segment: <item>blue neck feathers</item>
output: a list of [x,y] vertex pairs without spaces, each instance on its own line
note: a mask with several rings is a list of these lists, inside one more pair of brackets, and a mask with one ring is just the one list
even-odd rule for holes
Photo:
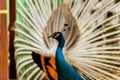
[[59,37],[55,39],[59,42],[58,45],[56,52],[56,66],[58,74],[58,80],[83,80],[82,76],[81,78],[80,76],[69,64],[65,61],[62,50],[64,46],[65,42],[65,40],[62,34],[62,32]]
[[62,34],[62,32],[59,37],[56,38],[56,39],[58,42],[58,47],[63,48],[65,43],[65,40]]

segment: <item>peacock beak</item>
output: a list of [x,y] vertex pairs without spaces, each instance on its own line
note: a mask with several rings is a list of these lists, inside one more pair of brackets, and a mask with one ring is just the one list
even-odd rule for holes
[[50,35],[49,34],[48,38],[53,38],[54,37],[54,33]]

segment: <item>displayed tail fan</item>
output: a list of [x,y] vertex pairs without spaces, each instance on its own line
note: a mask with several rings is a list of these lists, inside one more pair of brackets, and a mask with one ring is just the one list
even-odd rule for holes
[[[17,16],[15,32],[15,52],[16,64],[18,79],[21,80],[44,80],[48,78],[48,73],[46,76],[46,72],[41,61],[41,56],[44,58],[55,61],[54,60],[55,54],[58,43],[56,40],[52,39],[48,39],[48,36],[54,32],[55,32],[59,31],[63,33],[65,38],[65,45],[63,50],[64,56],[67,62],[86,80],[119,80],[120,78],[120,4],[119,0],[18,0],[17,3]],[[51,74],[52,76],[52,71]]]

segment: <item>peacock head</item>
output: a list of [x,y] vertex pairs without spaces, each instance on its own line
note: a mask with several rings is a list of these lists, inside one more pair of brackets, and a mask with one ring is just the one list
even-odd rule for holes
[[64,47],[65,41],[64,37],[62,32],[56,32],[52,33],[49,37],[48,35],[48,38],[52,38],[56,39],[59,43],[58,46],[60,47]]

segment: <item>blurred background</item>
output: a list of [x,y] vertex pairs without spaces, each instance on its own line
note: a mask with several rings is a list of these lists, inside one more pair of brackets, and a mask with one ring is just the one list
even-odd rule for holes
[[16,75],[15,63],[14,58],[14,48],[13,44],[14,40],[14,24],[16,17],[16,0],[0,0],[0,80],[6,80],[10,79],[11,80],[15,80],[17,78]]

